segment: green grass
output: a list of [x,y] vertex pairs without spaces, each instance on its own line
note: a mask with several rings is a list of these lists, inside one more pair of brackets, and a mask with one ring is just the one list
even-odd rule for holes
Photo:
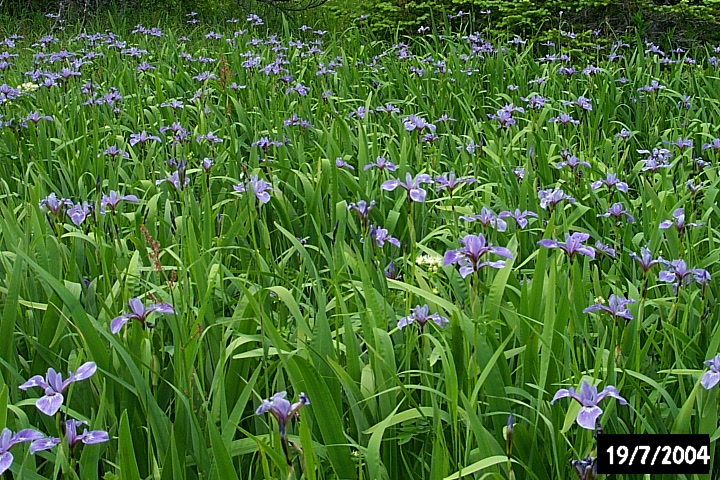
[[[581,50],[562,37],[562,47],[515,46],[494,38],[495,51],[473,56],[464,30],[403,39],[412,54],[399,59],[402,48],[376,40],[360,26],[323,37],[285,25],[276,36],[288,62],[284,72],[267,75],[260,70],[277,58],[266,29],[241,22],[211,26],[224,39],[205,39],[211,28],[165,28],[161,39],[116,28],[126,47],[111,48],[100,38],[93,47],[69,26],[45,52],[95,50],[104,54],[81,68],[82,76],[28,91],[0,105],[1,122],[15,121],[0,130],[0,343],[0,427],[31,428],[58,437],[60,419],[45,416],[33,406],[42,390],[17,388],[30,377],[53,368],[64,375],[90,360],[99,365],[96,375],[67,389],[61,414],[89,422],[89,430],[108,430],[110,442],[29,454],[27,445],[14,446],[11,471],[15,478],[118,478],[122,479],[277,478],[513,478],[538,480],[575,478],[570,461],[595,455],[592,433],[574,422],[580,406],[565,399],[549,405],[556,391],[589,379],[600,387],[615,385],[629,405],[606,399],[600,422],[606,433],[708,433],[712,438],[712,475],[674,478],[712,478],[720,474],[715,447],[719,434],[717,389],[702,389],[703,362],[720,353],[720,318],[716,306],[719,251],[717,153],[701,147],[718,135],[720,82],[704,45],[691,53],[698,63],[660,66],[641,42],[619,50],[625,57],[609,63],[606,51]],[[513,255],[502,269],[485,268],[464,278],[441,258],[467,233],[483,233],[493,245],[507,247]],[[647,245],[656,256],[708,270],[713,279],[706,286],[682,285],[675,296],[671,284],[659,282],[659,265],[645,275],[629,255]],[[404,189],[381,190],[384,180],[426,173],[434,177],[450,171],[479,180],[448,192],[426,183],[426,202],[409,202]],[[284,389],[293,403],[303,391],[311,401],[288,426],[290,467],[273,416],[254,414],[261,401]],[[618,258],[569,256],[536,245],[543,238],[561,240],[576,231],[614,247]],[[16,43],[0,81],[12,88],[30,81],[36,40],[49,31],[39,29]],[[153,314],[151,329],[132,319],[114,336],[109,326],[134,297],[173,305],[175,315]],[[510,217],[505,231],[458,219],[482,210],[531,210],[540,215],[521,230]],[[56,218],[38,204],[50,193],[96,208],[79,227],[65,214]],[[612,294],[633,299],[631,321],[582,310]],[[418,304],[449,319],[447,328],[396,325]],[[538,61],[543,55],[571,52],[576,69],[596,64],[602,73],[561,76],[558,63]],[[645,173],[639,149],[669,148],[672,168]],[[433,143],[403,125],[411,113],[432,122],[445,114],[456,120],[437,124]],[[268,204],[232,188],[254,175],[273,187]],[[86,105],[82,85],[91,80],[98,99],[115,87],[123,97],[116,105]],[[541,209],[537,190],[559,186],[576,200]],[[507,130],[487,117],[510,102],[526,109]],[[174,170],[168,159],[186,160],[189,183],[182,191],[161,180]],[[579,176],[555,167],[565,149],[592,165]],[[112,190],[139,198],[101,216],[101,196]],[[689,222],[703,223],[680,234],[658,225],[682,207]],[[627,194],[590,185],[612,172],[630,185]],[[402,246],[379,246],[368,236],[370,224],[385,228]],[[636,222],[597,217],[615,202],[622,202]],[[377,202],[365,226],[348,204],[361,200]],[[159,132],[176,121],[188,131],[187,141],[173,146],[171,132]],[[380,155],[397,164],[396,172],[363,169]],[[532,111],[522,99],[534,91],[552,100]],[[131,133],[159,135],[163,141],[130,146]],[[34,110],[53,119],[19,127],[20,120]],[[509,461],[504,433],[510,412],[515,420]],[[581,96],[591,99],[592,111],[562,105]],[[322,39],[318,54],[288,43]],[[572,113],[580,125],[548,122],[562,112]],[[36,67],[57,72],[71,64],[68,58]],[[693,147],[682,150],[662,142],[693,138]],[[283,143],[265,150],[251,145],[262,137]],[[294,114],[313,124],[309,127],[283,125]],[[654,93],[637,92],[653,80],[667,87]],[[393,261],[401,276],[389,280],[382,272]],[[133,46],[148,51],[140,59],[120,52]],[[180,54],[216,59],[214,63],[187,62]],[[359,107],[376,110],[363,119],[348,115]],[[195,139],[210,132],[224,140],[215,144]],[[310,88],[307,96],[285,90],[299,83]],[[129,158],[101,153],[116,144]],[[316,75],[318,68],[333,61],[335,73]],[[207,70],[217,77],[202,83],[192,78]],[[174,98],[184,102],[184,109],[160,106]],[[378,111],[387,102],[402,110],[399,114]],[[685,186],[689,179],[703,187],[695,196]],[[156,68],[142,74],[135,69],[144,60]],[[693,158],[700,155],[712,165],[699,170]],[[200,165],[205,156],[215,161],[208,173]],[[691,109],[677,108],[684,95],[690,96]],[[624,127],[633,133],[626,141],[615,137]],[[235,47],[224,40],[242,28]],[[259,66],[245,69],[242,62],[257,57]],[[336,168],[338,156],[355,169]],[[471,140],[480,145],[472,154],[465,147]],[[427,71],[420,78],[410,66]]]

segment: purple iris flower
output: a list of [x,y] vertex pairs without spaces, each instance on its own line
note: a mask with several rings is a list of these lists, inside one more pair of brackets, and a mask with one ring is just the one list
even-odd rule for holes
[[[82,443],[87,445],[108,442],[109,438],[108,432],[100,430],[90,431],[84,428],[83,434],[77,435],[77,427],[83,425],[87,425],[87,421],[78,421],[73,419],[69,419],[64,423],[65,433],[71,454],[78,443]],[[30,447],[30,453],[33,454],[39,451],[48,450],[60,444],[61,438],[49,437],[34,441]]]
[[671,152],[667,149],[663,148],[653,148],[652,151],[648,150],[640,149],[637,150],[637,153],[642,154],[648,154],[647,160],[652,159],[656,160],[660,162],[667,162],[673,156]]
[[424,135],[423,134],[422,141],[424,143],[433,143],[439,139],[439,137],[433,133],[428,133]]
[[289,118],[283,121],[284,126],[299,126],[304,129],[308,128],[312,128],[315,126],[307,120],[300,117],[296,114],[294,114]]
[[217,76],[211,72],[207,71],[204,71],[199,74],[191,78],[193,79],[200,82],[205,82],[208,80],[214,80],[218,77]]
[[580,166],[588,168],[592,167],[589,163],[585,161],[581,161],[574,155],[567,155],[563,161],[557,163],[556,166],[557,169],[561,169],[565,167],[569,167],[573,171],[577,170]]
[[434,133],[436,129],[436,126],[421,117],[414,115],[410,115],[403,120],[404,126],[407,131],[412,131],[416,130],[420,133],[426,128],[432,133]]
[[40,387],[44,389],[44,395],[36,401],[36,407],[44,414],[50,416],[55,415],[62,405],[64,400],[63,393],[72,383],[86,379],[93,375],[97,368],[95,362],[86,362],[78,368],[77,373],[70,372],[67,379],[63,381],[62,374],[55,372],[53,368],[48,369],[45,379],[39,375],[34,376],[18,387],[23,391],[33,387]]
[[348,205],[348,210],[352,209],[357,213],[364,226],[366,224],[369,213],[371,209],[375,207],[376,203],[375,201],[372,201],[368,204],[365,200],[361,200],[356,203],[353,202]]
[[703,296],[704,294],[704,290],[711,280],[711,275],[707,270],[703,269],[695,269],[693,280],[700,285],[703,290]]
[[[130,155],[119,148],[115,145],[111,145],[113,146],[108,147],[102,154],[113,158],[119,155],[125,158],[130,158]],[[99,154],[98,157],[100,156]]]
[[217,136],[211,131],[205,135],[201,135],[196,138],[197,142],[201,142],[202,140],[206,140],[207,142],[211,144],[216,143],[222,143],[223,139]]
[[[709,367],[709,371],[704,373],[701,379],[701,385],[708,390],[709,390],[720,383],[720,355],[718,355],[713,358],[703,363]],[[1,447],[0,451],[2,451]]]
[[453,122],[453,123],[457,121],[455,118],[450,117],[446,114],[443,114],[441,117],[434,121],[434,123]]
[[388,234],[388,230],[386,229],[375,226],[371,226],[370,231],[370,236],[375,240],[376,244],[379,248],[382,248],[386,242],[391,244],[399,248],[400,247],[400,243],[398,239],[393,237]]
[[41,433],[31,429],[24,429],[14,434],[9,428],[4,428],[0,434],[0,475],[10,468],[13,462],[13,455],[8,451],[15,445],[21,443],[36,441],[44,437],[45,436]]
[[402,280],[402,274],[393,261],[391,261],[384,270],[384,274],[386,278],[396,280]]
[[538,218],[538,215],[534,212],[526,210],[522,211],[516,208],[514,212],[508,211],[503,211],[498,214],[498,219],[506,218],[510,218],[514,219],[516,223],[519,228],[524,229],[528,224],[527,216],[528,217]]
[[666,86],[662,85],[656,80],[652,80],[650,84],[644,86],[637,89],[638,92],[653,93],[666,88]]
[[442,328],[446,327],[449,323],[449,319],[436,313],[432,314],[429,314],[429,305],[419,306],[418,304],[415,308],[411,309],[411,313],[408,316],[400,318],[397,325],[399,329],[401,329],[415,322],[417,322],[422,330],[427,322],[431,320]]
[[475,235],[469,234],[459,240],[464,246],[457,250],[448,250],[444,255],[443,266],[448,266],[456,263],[460,266],[459,271],[460,275],[464,278],[474,272],[478,271],[487,266],[499,269],[505,267],[505,261],[486,261],[482,262],[481,259],[485,254],[490,253],[509,259],[513,258],[512,254],[507,248],[494,246],[488,242],[482,234]]
[[569,114],[565,113],[561,113],[558,117],[552,117],[547,121],[550,123],[561,123],[562,125],[566,125],[570,123],[577,125],[581,122],[575,119]]
[[247,16],[246,21],[251,23],[252,26],[259,26],[264,24],[263,20],[257,14],[251,13],[251,14]]
[[575,203],[575,199],[571,196],[565,194],[563,190],[559,188],[553,189],[538,190],[538,196],[540,203],[541,208],[546,209],[549,207],[554,208],[560,201],[567,200],[570,204]]
[[133,146],[139,143],[142,145],[151,140],[158,142],[162,142],[161,141],[160,137],[148,134],[144,129],[141,133],[135,133],[131,134],[129,142],[131,146]]
[[27,116],[21,119],[22,124],[26,124],[27,120],[35,124],[39,123],[40,120],[50,121],[50,122],[54,121],[53,117],[45,115],[40,115],[38,111],[34,111]]
[[581,108],[585,110],[592,111],[592,107],[591,100],[583,96],[579,96],[581,97],[578,97],[577,101],[564,101],[563,104],[567,106],[568,105],[576,105]]
[[72,77],[78,77],[82,75],[79,71],[71,69],[74,68],[80,68],[84,65],[91,64],[91,62],[87,62],[82,59],[76,59],[71,62],[72,68],[63,67],[58,75],[63,79],[67,81]]
[[666,169],[671,167],[671,166],[666,159],[661,160],[657,160],[652,158],[648,158],[643,160],[642,161],[644,165],[640,170],[644,172],[650,171],[648,172],[654,173],[660,169]]
[[394,113],[400,113],[400,109],[396,107],[392,104],[387,102],[384,106],[375,108],[377,111],[381,111],[385,112],[389,114]]
[[597,478],[597,458],[590,456],[580,460],[573,460],[571,463],[574,471],[580,480],[593,480]]
[[476,150],[476,149],[481,148],[482,145],[476,143],[471,139],[468,143],[464,145],[460,145],[456,148],[460,151],[464,148],[466,150],[468,154],[474,154]]
[[468,177],[466,178],[456,178],[455,173],[451,171],[447,174],[444,174],[435,178],[435,183],[440,186],[436,187],[437,192],[444,188],[447,189],[451,196],[455,188],[464,183],[473,183],[477,181],[475,178]]
[[289,401],[285,399],[287,394],[285,390],[277,393],[270,398],[263,401],[256,411],[256,415],[260,415],[269,412],[277,419],[281,436],[286,436],[286,425],[289,420],[298,416],[298,410],[303,406],[311,404],[306,394],[301,392],[299,396],[299,401],[291,405]]
[[291,87],[287,89],[286,89],[285,93],[288,94],[293,91],[295,91],[301,96],[305,96],[309,93],[310,89],[310,88],[299,83],[297,83],[295,87]]
[[693,140],[688,138],[689,139],[686,139],[682,137],[678,137],[677,141],[671,142],[667,141],[663,141],[663,143],[669,145],[674,146],[682,150],[693,147]]
[[561,243],[555,240],[549,239],[539,240],[538,245],[551,249],[552,248],[559,248],[569,255],[571,261],[577,253],[595,259],[595,248],[583,244],[590,238],[589,234],[581,232],[576,232],[571,235],[565,233],[565,243]]
[[335,161],[335,166],[338,168],[345,168],[350,170],[354,170],[354,167],[346,162],[342,157],[337,157]]
[[516,123],[516,120],[512,116],[514,112],[525,113],[525,110],[521,107],[515,107],[512,103],[504,106],[500,109],[496,111],[496,114],[489,114],[487,115],[489,119],[497,120],[502,128],[508,128]]
[[702,181],[699,185],[695,185],[694,181],[691,179],[686,182],[686,186],[690,191],[692,195],[693,196],[694,196],[701,190],[703,186],[703,182]]
[[623,318],[629,321],[633,319],[633,317],[630,313],[627,307],[628,304],[636,303],[635,299],[628,299],[611,294],[608,303],[608,307],[600,303],[597,303],[588,307],[583,310],[583,313],[588,313],[598,311],[605,311],[615,318]]
[[659,275],[659,281],[669,283],[673,283],[673,291],[676,296],[678,294],[678,290],[682,283],[687,286],[694,281],[702,285],[706,284],[710,279],[710,273],[703,269],[688,269],[685,261],[680,259],[669,262],[663,262],[667,270],[661,271]]
[[129,320],[133,319],[139,321],[143,328],[153,328],[154,324],[146,321],[150,314],[154,312],[166,314],[175,314],[173,307],[167,303],[151,304],[146,309],[140,298],[135,297],[129,300],[129,305],[132,313],[126,313],[113,319],[110,324],[111,333],[116,334]]
[[374,167],[381,171],[386,170],[390,171],[394,171],[397,169],[396,165],[389,161],[384,157],[378,155],[376,162],[368,164],[364,166],[363,170],[366,171]]
[[143,62],[137,67],[137,71],[141,72],[145,72],[156,69],[157,68],[147,62]]
[[246,192],[250,188],[254,193],[257,199],[263,204],[269,203],[271,196],[269,192],[275,191],[271,185],[271,184],[256,175],[250,175],[250,177],[245,184],[240,184],[233,186],[234,190],[241,193]]
[[621,203],[617,202],[607,209],[606,213],[602,214],[598,214],[597,217],[606,217],[604,218],[613,217],[618,221],[624,214],[627,221],[634,224],[634,217],[630,214],[627,211]]
[[177,99],[173,99],[169,102],[167,102],[161,103],[160,107],[169,107],[173,109],[175,111],[177,111],[177,109],[184,109],[184,103],[181,101]]
[[538,110],[542,108],[548,100],[548,99],[538,94],[533,92],[529,97],[520,97],[522,101],[527,103],[528,108],[532,109],[536,109]]
[[114,214],[118,204],[122,201],[127,201],[136,203],[139,201],[136,195],[118,195],[116,191],[111,190],[108,195],[103,195],[101,199],[100,206],[100,213],[104,215],[106,212],[105,207],[109,207],[110,211]]
[[21,95],[21,90],[13,88],[6,84],[2,84],[0,87],[0,104],[4,103],[8,100],[13,100],[17,98]]
[[611,191],[613,187],[624,193],[628,193],[628,184],[624,182],[620,181],[614,173],[608,173],[606,178],[596,181],[591,184],[591,189],[595,190],[599,189],[603,184]]
[[209,173],[214,164],[214,160],[213,159],[209,157],[205,157],[201,162],[201,166],[207,174],[208,173]]
[[701,170],[712,165],[712,161],[706,161],[701,157],[696,157],[698,158],[694,158],[694,162],[697,167]]
[[391,191],[398,187],[401,187],[407,191],[409,196],[409,201],[424,202],[426,197],[426,191],[420,187],[420,184],[425,183],[433,183],[433,182],[430,176],[426,174],[419,174],[413,179],[412,175],[408,172],[406,175],[406,179],[404,183],[398,179],[393,179],[385,181],[381,186],[381,189]]
[[648,150],[637,150],[637,153],[642,154],[649,154],[647,158],[642,160],[644,165],[641,171],[649,171],[653,173],[662,168],[670,168],[669,160],[673,157],[669,150],[662,148],[653,148],[652,152]]
[[460,216],[459,218],[466,221],[471,222],[477,221],[487,228],[489,224],[500,232],[506,231],[507,227],[507,223],[498,216],[495,215],[492,211],[485,207],[483,207],[480,214],[475,214],[468,216]]
[[54,216],[58,216],[61,212],[64,206],[72,206],[73,204],[70,200],[62,198],[58,198],[55,193],[50,193],[49,195],[40,201],[39,206],[42,208],[47,208]]
[[692,97],[685,95],[683,95],[680,101],[676,103],[677,108],[679,108],[689,110],[692,106]]
[[[170,183],[176,190],[183,190],[186,185],[190,183],[190,179],[184,175],[184,169],[179,168],[170,175],[162,179],[156,180],[156,185],[160,185],[161,183],[166,182]],[[181,170],[183,174],[184,180],[181,183],[180,175]]]
[[641,255],[638,255],[633,252],[629,254],[630,258],[631,258],[638,262],[642,269],[645,274],[655,265],[664,263],[662,256],[655,260],[652,256],[652,252],[646,247],[641,247]]
[[266,152],[272,145],[277,147],[282,146],[286,143],[279,141],[275,140],[271,140],[267,137],[262,137],[250,145],[253,147],[257,146]]
[[82,202],[82,204],[78,203],[68,209],[67,213],[71,220],[76,226],[80,226],[91,213],[93,208],[88,202]]
[[709,143],[707,143],[703,144],[702,149],[703,151],[711,148],[719,152],[720,148],[720,138],[715,138]]
[[611,257],[615,258],[616,256],[616,251],[608,245],[604,244],[598,240],[595,244],[595,249]]
[[616,138],[625,139],[631,138],[632,134],[633,133],[625,128],[622,128],[620,132],[616,134]]
[[672,215],[674,220],[666,220],[660,223],[659,228],[662,229],[667,229],[674,226],[677,231],[679,235],[683,235],[687,227],[694,227],[703,225],[705,223],[685,223],[685,216],[683,208],[677,208]]
[[356,110],[351,111],[348,115],[348,118],[352,118],[352,117],[356,116],[362,120],[363,119],[369,114],[375,113],[372,109],[368,109],[363,106],[359,106]]
[[582,406],[577,417],[577,423],[583,428],[591,430],[595,430],[596,420],[602,413],[602,409],[598,405],[603,399],[609,396],[617,399],[622,406],[628,402],[622,397],[614,386],[606,386],[599,394],[596,386],[591,384],[584,378],[579,390],[576,394],[574,388],[566,389],[560,389],[555,395],[550,404],[552,404],[559,399],[569,397],[579,402]]

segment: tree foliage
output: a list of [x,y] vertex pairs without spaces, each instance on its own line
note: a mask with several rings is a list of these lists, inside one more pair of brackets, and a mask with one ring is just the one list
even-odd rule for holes
[[[357,7],[350,15],[365,14],[372,30],[390,32],[398,30],[405,32],[414,32],[421,27],[448,21],[460,22],[465,21],[474,25],[489,27],[494,30],[509,31],[520,34],[540,36],[551,29],[563,26],[568,30],[572,28],[600,29],[621,32],[628,28],[639,27],[644,34],[652,37],[665,36],[670,32],[681,38],[701,38],[712,39],[716,33],[717,20],[720,16],[720,0],[515,0],[367,0],[353,4]],[[466,16],[456,17],[458,12],[470,13]],[[335,10],[344,10],[342,6]]]

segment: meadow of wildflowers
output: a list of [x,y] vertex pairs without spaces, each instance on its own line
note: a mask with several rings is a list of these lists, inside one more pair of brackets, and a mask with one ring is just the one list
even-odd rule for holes
[[554,43],[485,37],[463,16],[451,16],[441,32],[430,27],[393,43],[374,39],[362,21],[340,35],[305,26],[272,31],[257,14],[205,27],[188,14],[189,25],[27,32],[5,31],[0,46],[0,467],[6,478],[202,479],[265,478],[417,479],[508,478],[536,480],[596,479],[596,435],[603,433],[703,433],[711,436],[711,474],[691,478],[718,478],[720,354],[719,262],[720,47],[697,45],[693,50],[561,33]]

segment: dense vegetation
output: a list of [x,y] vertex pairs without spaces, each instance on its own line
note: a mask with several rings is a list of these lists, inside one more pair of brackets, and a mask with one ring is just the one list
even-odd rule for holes
[[[717,27],[720,16],[720,2],[716,0],[564,0],[519,1],[515,0],[364,0],[348,2],[343,0],[0,0],[0,11],[14,17],[25,17],[34,12],[52,12],[66,17],[85,20],[112,12],[115,16],[152,18],[154,22],[159,20],[158,15],[168,14],[178,20],[184,12],[196,11],[205,19],[228,18],[234,16],[243,17],[251,13],[272,17],[281,12],[288,14],[291,21],[303,16],[302,23],[308,16],[321,19],[324,28],[342,30],[353,24],[359,16],[367,17],[365,22],[376,35],[391,37],[398,32],[402,34],[414,33],[421,27],[436,26],[439,32],[447,23],[481,25],[484,29],[503,34],[511,33],[538,38],[544,40],[557,33],[557,29],[580,31],[601,30],[605,36],[620,35],[636,30],[653,42],[672,38],[689,44],[697,39],[718,41]],[[326,7],[313,12],[319,6]]]
[[[7,32],[0,48],[0,350],[0,446],[0,467],[17,478],[190,478],[509,478],[543,480],[594,478],[595,433],[709,433],[712,479],[720,474],[717,460],[720,317],[718,311],[720,108],[717,47],[699,45],[691,52],[672,46],[577,37],[567,30],[550,41],[487,37],[468,28],[466,18],[392,43],[374,41],[365,18],[337,36],[309,26],[269,32],[261,17],[250,15],[210,27],[141,26],[107,31]],[[583,406],[571,399],[571,386],[587,400]]]

